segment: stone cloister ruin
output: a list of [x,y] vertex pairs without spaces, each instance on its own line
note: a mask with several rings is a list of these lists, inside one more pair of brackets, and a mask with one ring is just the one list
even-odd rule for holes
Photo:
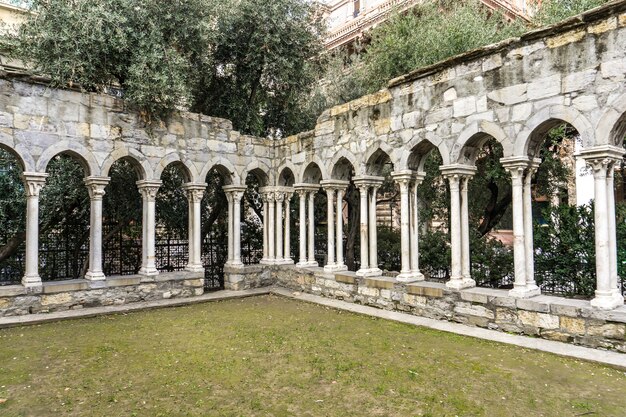
[[[27,197],[27,228],[25,273],[21,285],[0,287],[0,311],[4,316],[65,309],[86,305],[103,305],[172,296],[202,295],[202,263],[200,259],[200,204],[209,171],[215,169],[223,176],[228,203],[228,259],[225,269],[226,289],[237,290],[266,285],[275,285],[423,315],[587,345],[625,350],[626,312],[618,283],[613,172],[626,152],[622,146],[626,124],[626,1],[618,1],[563,23],[469,53],[392,80],[386,89],[324,112],[313,131],[277,140],[245,136],[233,130],[230,121],[189,113],[176,115],[163,127],[148,131],[136,115],[125,111],[122,102],[114,97],[49,88],[32,80],[5,76],[0,81],[0,146],[20,160]],[[591,301],[542,296],[534,278],[530,178],[540,162],[536,154],[549,129],[566,122],[578,131],[584,148],[581,155],[593,170],[595,185],[595,233],[597,289]],[[43,283],[38,272],[38,195],[46,184],[46,165],[58,154],[71,154],[84,166],[91,203],[89,269],[83,280]],[[468,184],[476,170],[474,162],[484,142],[493,138],[504,147],[503,166],[512,174],[515,284],[511,291],[475,287],[469,268]],[[138,276],[106,277],[102,268],[102,200],[111,165],[122,158],[132,162],[141,178],[137,183],[143,202],[142,265]],[[439,168],[450,185],[451,278],[445,285],[425,281],[418,262],[418,185],[424,178],[424,162],[429,152],[439,152],[444,164]],[[189,207],[189,260],[185,272],[159,273],[155,266],[155,197],[161,183],[161,174],[172,163],[184,168]],[[382,277],[377,258],[376,207],[382,160],[391,161],[401,197],[401,272],[396,278]],[[264,212],[263,257],[259,265],[244,266],[241,260],[241,203],[247,175],[253,173],[259,180]],[[360,192],[360,269],[353,273],[346,270],[343,243],[343,200],[350,181]],[[327,265],[315,262],[313,196],[321,187],[327,193]],[[299,256],[294,260],[290,251],[290,196],[298,193]]]

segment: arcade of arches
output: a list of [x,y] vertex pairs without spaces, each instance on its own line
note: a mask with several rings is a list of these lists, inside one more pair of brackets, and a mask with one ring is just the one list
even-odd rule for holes
[[[440,170],[450,189],[450,277],[444,287],[423,286],[420,294],[441,291],[463,293],[476,285],[471,275],[468,215],[468,185],[476,171],[475,160],[485,141],[496,140],[505,152],[501,162],[512,178],[515,282],[507,297],[516,301],[542,297],[534,278],[530,180],[539,163],[538,150],[549,129],[566,122],[578,131],[583,146],[580,155],[594,171],[596,282],[595,298],[586,302],[590,309],[611,310],[624,305],[617,274],[615,205],[613,189],[614,170],[626,152],[621,146],[626,131],[626,4],[623,0],[552,28],[466,54],[391,81],[387,89],[326,111],[318,120],[315,130],[278,140],[245,136],[233,130],[230,121],[189,113],[178,114],[164,126],[147,130],[137,116],[124,110],[122,101],[112,97],[51,89],[26,79],[0,78],[0,147],[13,155],[20,166],[27,196],[25,262],[21,288],[0,288],[16,296],[41,292],[39,249],[39,194],[46,186],[48,166],[58,154],[69,155],[81,164],[90,201],[88,265],[80,289],[108,288],[115,279],[104,275],[102,239],[103,199],[113,165],[125,159],[137,173],[136,186],[141,196],[141,259],[137,285],[164,281],[156,262],[155,235],[158,229],[156,202],[164,171],[176,165],[188,200],[185,272],[177,275],[199,294],[197,280],[202,277],[202,201],[210,171],[221,175],[227,208],[226,287],[252,286],[242,254],[242,198],[251,189],[246,179],[253,177],[259,194],[258,222],[262,227],[262,259],[249,271],[287,276],[310,273],[345,282],[366,282],[382,275],[379,269],[376,202],[383,180],[382,165],[393,165],[392,177],[400,194],[401,269],[397,277],[384,279],[382,289],[407,287],[424,280],[419,263],[419,184],[425,179],[424,164],[430,152],[438,152],[443,162]],[[351,188],[358,192],[359,229],[359,267],[354,274],[347,272],[344,237],[346,228],[345,197]],[[326,265],[316,261],[314,200],[321,188],[326,195]]]

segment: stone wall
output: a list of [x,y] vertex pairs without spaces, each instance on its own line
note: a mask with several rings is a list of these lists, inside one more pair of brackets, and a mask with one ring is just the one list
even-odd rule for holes
[[53,282],[45,282],[42,287],[26,288],[20,285],[0,287],[0,317],[40,313],[44,313],[83,308],[125,304],[143,301],[198,296],[204,293],[204,279],[203,274],[184,272],[162,273],[152,281],[142,282],[140,276],[109,277],[106,282],[95,285],[86,280],[76,280]]
[[626,306],[608,312],[591,308],[588,301],[546,296],[540,296],[529,299],[516,299],[508,296],[505,290],[474,288],[457,291],[448,290],[443,284],[428,282],[402,284],[389,277],[361,278],[352,273],[334,274],[324,273],[322,268],[303,269],[285,266],[274,274],[277,285],[285,288],[388,310],[395,310],[433,319],[446,320],[496,330],[533,336],[590,347],[608,349],[626,352]]

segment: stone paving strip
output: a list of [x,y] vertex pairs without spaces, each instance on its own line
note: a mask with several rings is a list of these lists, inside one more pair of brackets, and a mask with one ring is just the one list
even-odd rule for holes
[[333,299],[313,295],[276,287],[266,287],[239,291],[219,291],[192,298],[170,299],[135,303],[116,306],[98,307],[50,313],[44,313],[0,318],[0,328],[39,324],[67,319],[83,318],[114,314],[124,314],[129,312],[168,307],[183,306],[206,302],[229,300],[271,294],[351,312],[452,333],[547,352],[566,357],[594,362],[611,366],[626,370],[626,354],[590,348],[536,338],[509,334],[498,331],[469,326],[461,324],[421,317],[399,312],[389,311]]

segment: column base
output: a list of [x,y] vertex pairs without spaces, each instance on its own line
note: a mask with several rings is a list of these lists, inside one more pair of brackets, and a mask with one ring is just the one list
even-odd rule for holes
[[383,271],[378,268],[368,268],[366,269],[360,269],[356,271],[356,275],[362,277],[368,277],[381,276]]
[[185,271],[192,272],[204,273],[204,267],[201,265],[188,265],[185,267]]
[[541,291],[539,287],[535,285],[527,285],[523,286],[515,287],[508,292],[508,296],[515,298],[529,298],[541,295]]
[[41,287],[42,285],[42,281],[40,276],[38,275],[26,275],[22,278],[22,282],[21,280],[23,286],[28,288],[37,287]]
[[150,277],[155,276],[159,274],[159,271],[154,267],[142,267],[139,271],[139,275],[144,275],[142,276]]
[[88,271],[85,275],[85,279],[92,281],[103,281],[107,278],[103,272],[94,272]]
[[276,259],[261,259],[260,262],[260,264],[268,265],[272,265],[276,264]]
[[[229,261],[225,263],[226,268],[227,267],[234,268],[244,268],[245,265],[240,261]],[[260,262],[263,263],[263,261]]]
[[445,284],[448,289],[457,290],[459,290],[467,288],[471,288],[476,286],[476,281],[470,278],[458,278],[454,279],[454,278],[448,281]]
[[276,265],[290,265],[294,263],[292,259],[277,259],[275,262]]
[[424,275],[420,272],[418,273],[412,272],[408,272],[410,273],[402,273],[395,278],[399,282],[408,283],[413,282],[424,281],[425,279]]
[[595,298],[590,301],[591,306],[598,309],[605,310],[611,310],[623,305],[624,303],[624,298],[622,295],[615,292],[605,293],[600,293],[596,292]]
[[347,270],[347,266],[346,266],[342,264],[338,264],[334,263],[336,264],[325,265],[324,267],[324,271],[327,272],[336,272],[343,271]]
[[305,261],[303,262],[299,262],[295,265],[299,268],[315,267],[319,267],[319,264],[316,262]]

